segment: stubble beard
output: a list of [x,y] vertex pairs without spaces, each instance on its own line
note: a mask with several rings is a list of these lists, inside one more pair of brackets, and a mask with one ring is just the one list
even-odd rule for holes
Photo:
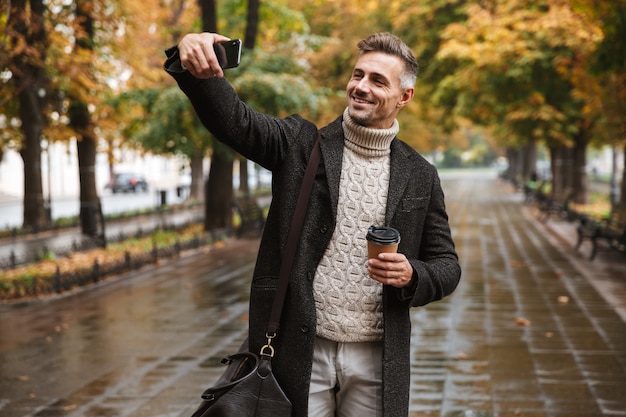
[[354,121],[360,125],[366,127],[370,125],[372,121],[372,114],[371,110],[367,109],[359,110],[356,109],[352,106],[348,106],[348,113],[352,119]]

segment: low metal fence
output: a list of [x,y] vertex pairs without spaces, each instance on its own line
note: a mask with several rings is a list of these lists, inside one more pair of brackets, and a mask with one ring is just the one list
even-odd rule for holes
[[231,235],[233,231],[221,230],[201,234],[185,241],[178,241],[172,245],[164,247],[154,247],[149,251],[132,255],[126,251],[123,258],[105,262],[95,259],[92,266],[67,272],[61,272],[58,266],[54,275],[38,276],[34,274],[9,281],[0,281],[0,298],[5,300],[18,299],[56,293],[62,293],[80,287],[95,283],[106,277],[116,275],[140,268],[146,265],[156,263],[160,260],[179,256],[182,251],[196,249]]
[[[20,256],[12,250],[8,257],[0,258],[0,270],[9,269],[31,264],[47,259],[53,259],[67,256],[72,253],[87,251],[103,246],[103,240],[100,236],[96,238],[84,236],[78,238],[73,240],[70,245],[57,245],[53,247],[48,247],[45,243],[37,250],[29,252],[23,252]],[[188,221],[174,224],[160,224],[150,228],[144,228],[140,225],[131,233],[126,233],[122,230],[118,233],[106,236],[106,244],[112,244],[119,243],[131,238],[141,238],[150,235],[159,230],[171,231],[182,230],[191,226],[191,225],[201,223],[201,219],[193,219]]]

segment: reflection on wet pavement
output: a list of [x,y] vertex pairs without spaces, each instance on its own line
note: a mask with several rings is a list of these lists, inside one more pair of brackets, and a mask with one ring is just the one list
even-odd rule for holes
[[[413,325],[410,417],[581,417],[626,416],[626,324],[575,261],[546,235],[545,229],[522,213],[521,196],[492,176],[466,174],[443,178],[449,214],[463,269],[462,282],[450,298],[412,311]],[[246,334],[249,283],[258,245],[257,240],[239,240],[101,283],[93,289],[25,304],[0,305],[0,417],[62,416],[67,417],[189,417],[199,402],[200,393],[221,374],[220,358],[237,349]]]
[[[208,383],[216,372],[200,366],[206,361],[207,354],[222,357],[240,344],[247,329],[248,288],[258,241],[236,241],[226,249],[203,252],[109,282],[97,288],[68,296],[33,302],[29,305],[5,305],[0,309],[2,332],[0,337],[1,391],[0,416],[41,416],[72,415],[80,416],[165,415],[164,410],[181,412],[181,404],[168,406],[161,398],[164,391],[181,390],[186,381],[173,382],[183,377],[190,382],[184,391],[190,405],[199,399],[200,388]],[[22,318],[19,327],[11,326],[6,319],[12,310]],[[157,415],[152,408],[152,402],[159,403]],[[147,401],[153,396],[159,399]]]

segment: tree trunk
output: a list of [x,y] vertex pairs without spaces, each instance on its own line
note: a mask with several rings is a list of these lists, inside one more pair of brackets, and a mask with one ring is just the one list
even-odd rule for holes
[[20,116],[22,123],[21,129],[24,135],[22,146],[20,152],[24,166],[24,190],[23,213],[23,227],[37,230],[51,225],[49,205],[44,199],[43,192],[41,168],[41,136],[43,128],[43,122],[36,94],[33,87],[27,87],[19,94],[20,110]]
[[[105,225],[101,212],[101,208],[96,186],[95,171],[97,140],[94,130],[94,125],[87,106],[84,102],[74,98],[71,102],[69,111],[70,125],[78,135],[77,146],[80,192],[80,210],[79,215],[82,234],[95,237],[99,235],[98,230],[98,219]],[[92,49],[94,32],[92,17],[90,13],[91,1],[76,1],[76,11],[84,36],[77,38],[77,49]],[[104,238],[104,231],[101,232],[102,238]]]
[[217,9],[215,0],[198,0],[198,5],[200,6],[201,12],[202,30],[206,32],[218,32],[217,27]]
[[[205,191],[205,230],[209,231],[216,228],[230,227],[232,223],[233,185],[232,177],[233,163],[233,153],[230,149],[214,140],[213,152],[210,169]],[[216,5],[215,0],[197,0],[201,8],[202,20],[202,27],[203,31],[212,32],[218,32],[217,27],[217,22]]]
[[626,207],[626,143],[623,148],[623,154],[622,152],[623,160],[623,166],[624,168],[622,172],[622,176],[620,188],[620,194],[619,198],[620,206],[622,207]]
[[551,182],[552,186],[551,193],[554,196],[562,196],[563,193],[567,193],[575,191],[575,178],[577,174],[576,170],[575,161],[577,152],[575,148],[558,145],[550,148],[552,180]]
[[256,43],[256,39],[258,31],[259,19],[259,12],[260,0],[248,0],[248,6],[247,21],[244,40],[244,46],[246,49],[253,50]]
[[202,197],[202,185],[204,182],[203,166],[204,154],[199,151],[194,154],[190,162],[191,172],[190,199],[197,201],[201,201]]
[[516,180],[520,178],[521,172],[521,164],[520,160],[521,152],[518,148],[506,148],[506,154],[508,163],[507,174],[507,179],[512,180]]
[[565,147],[561,145],[557,145],[550,148],[551,168],[552,177],[551,184],[551,191],[552,195],[554,195],[561,192],[563,187],[564,179],[564,167],[567,158],[566,155],[567,152]]
[[215,142],[214,147],[206,190],[206,203],[205,230],[209,231],[214,229],[229,228],[232,226],[233,197],[233,152],[225,145]]
[[[259,18],[259,0],[248,0],[248,7],[247,20],[243,46],[247,49],[251,51],[254,49],[258,30]],[[249,177],[247,159],[240,155],[239,160],[239,175],[240,183],[239,190],[246,198],[250,197]]]
[[573,154],[573,161],[572,165],[573,169],[572,182],[572,190],[574,194],[574,202],[578,204],[584,204],[588,203],[589,185],[586,169],[586,151],[588,143],[587,137],[589,131],[584,129],[580,131],[575,140],[575,145],[572,150]]
[[537,149],[537,145],[536,141],[531,139],[531,141],[523,147],[522,152],[523,157],[522,178],[525,181],[529,180],[533,174],[536,174]]
[[240,181],[239,186],[239,191],[244,198],[249,198],[251,194],[250,189],[248,178],[249,178],[248,166],[247,159],[239,154],[239,177]]
[[10,42],[14,45],[27,45],[23,52],[12,56],[9,64],[18,98],[22,132],[24,136],[20,152],[24,165],[24,181],[23,226],[37,229],[51,225],[50,210],[44,199],[41,170],[41,140],[45,120],[44,115],[44,108],[46,77],[44,68],[48,43],[48,39],[44,23],[45,6],[41,0],[26,1],[12,0],[11,5],[11,13],[7,25],[12,29],[5,32],[11,34]]
[[96,237],[98,234],[98,219],[100,212],[100,206],[97,191],[95,177],[96,145],[96,140],[90,115],[86,105],[78,100],[74,100],[71,104],[69,109],[70,125],[78,134],[77,147],[79,176],[80,196],[80,210],[79,214],[82,234]]

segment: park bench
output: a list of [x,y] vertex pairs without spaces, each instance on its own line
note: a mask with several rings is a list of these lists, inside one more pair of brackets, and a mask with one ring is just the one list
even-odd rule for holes
[[544,189],[548,183],[545,181],[528,181],[523,184],[524,197],[524,201],[526,204],[530,204],[534,202],[540,202],[545,195]]
[[241,198],[236,198],[234,202],[234,208],[239,218],[239,223],[236,228],[236,233],[239,238],[245,235],[260,235],[265,225],[265,217],[263,209],[258,204],[255,199],[248,197],[243,197]]
[[547,222],[552,215],[556,215],[559,219],[571,221],[575,219],[575,216],[572,210],[570,210],[570,204],[574,196],[574,191],[567,189],[559,193],[549,194],[545,194],[539,198],[537,198],[537,203],[540,213],[540,221]]
[[608,244],[609,248],[621,251],[626,253],[626,206],[618,206],[612,209],[609,216],[601,219],[594,218],[586,215],[580,217],[577,229],[578,239],[576,250],[579,249],[583,241],[587,239],[591,241],[592,248],[590,256],[590,260],[594,259],[596,255],[598,247],[598,242],[602,240]]

